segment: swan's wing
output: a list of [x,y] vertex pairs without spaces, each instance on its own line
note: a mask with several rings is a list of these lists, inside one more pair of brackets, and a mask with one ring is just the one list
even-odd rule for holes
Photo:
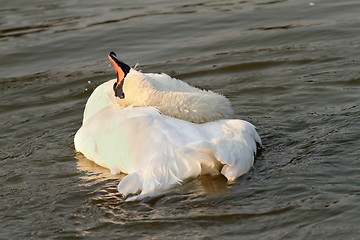
[[152,116],[151,121],[145,136],[141,137],[138,143],[142,151],[138,151],[137,160],[138,164],[136,168],[142,178],[141,194],[145,194],[153,192],[156,190],[162,190],[167,189],[172,186],[180,184],[185,179],[198,176],[201,172],[201,167],[199,159],[194,158],[192,154],[193,150],[186,147],[187,143],[202,137],[197,125],[177,119],[168,117],[163,115]]
[[129,106],[128,108],[122,109],[121,107],[112,105],[105,107],[93,115],[83,123],[82,127],[77,132],[74,139],[75,149],[83,154],[89,159],[94,161],[99,165],[110,169],[112,173],[116,174],[120,172],[130,173],[135,169],[138,152],[145,147],[138,143],[143,137],[148,135],[146,131],[151,129],[151,122],[152,116],[160,115],[156,109],[151,107],[141,108]]

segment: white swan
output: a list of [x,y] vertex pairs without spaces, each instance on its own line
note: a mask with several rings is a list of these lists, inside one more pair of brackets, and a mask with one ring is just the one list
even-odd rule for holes
[[122,93],[117,92],[115,97],[116,87],[120,84],[115,80],[110,80],[97,87],[88,99],[84,113],[83,124],[76,134],[74,140],[76,150],[84,154],[87,158],[104,167],[109,168],[114,175],[121,172],[129,174],[122,179],[118,186],[119,192],[125,196],[132,194],[140,193],[140,195],[131,197],[126,200],[136,200],[160,190],[164,190],[182,182],[183,180],[208,173],[213,174],[222,174],[231,181],[249,171],[252,166],[257,149],[257,143],[261,145],[261,140],[253,125],[245,121],[239,120],[221,120],[200,124],[193,123],[161,114],[157,108],[150,106],[123,105],[119,104],[128,97],[125,87],[125,98],[121,99],[117,97]]

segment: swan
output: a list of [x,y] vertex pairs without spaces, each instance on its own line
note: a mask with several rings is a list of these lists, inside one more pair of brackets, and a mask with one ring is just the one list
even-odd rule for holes
[[203,90],[192,86],[180,80],[171,77],[165,74],[145,73],[137,71],[118,59],[115,53],[111,52],[108,56],[108,58],[116,70],[117,76],[116,84],[114,86],[115,95],[118,97],[117,102],[124,106],[128,106],[135,104],[142,106],[155,106],[162,114],[176,118],[197,123],[202,123],[221,119],[232,118],[234,114],[230,101],[222,95],[208,90]]
[[[98,86],[88,99],[85,107],[82,125],[75,135],[74,140],[75,150],[82,153],[85,157],[93,161],[97,164],[110,170],[113,175],[121,172],[127,174],[118,185],[118,191],[130,201],[140,200],[147,196],[152,195],[180,184],[187,179],[196,177],[202,174],[222,174],[231,182],[251,169],[258,146],[261,145],[261,140],[254,126],[250,123],[242,120],[232,119],[224,119],[203,123],[196,123],[164,114],[158,106],[148,106],[136,103],[123,103],[131,93],[127,91],[125,83],[122,91],[118,79],[129,81],[128,75],[132,73],[132,68],[127,72],[116,68],[124,67],[118,59],[114,66],[117,73],[117,79],[108,81]],[[110,61],[114,60],[110,53],[109,57]],[[177,108],[175,101],[172,108]],[[134,75],[139,73],[134,71]]]

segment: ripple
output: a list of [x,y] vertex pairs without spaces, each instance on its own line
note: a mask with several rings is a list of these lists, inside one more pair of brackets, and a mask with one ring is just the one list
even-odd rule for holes
[[[147,4],[140,2],[124,2],[72,1],[51,3],[42,0],[30,5],[22,1],[4,2],[0,9],[1,78],[0,83],[0,181],[2,188],[0,199],[2,239],[60,238],[98,239],[102,238],[211,239],[297,239],[354,239],[358,238],[359,206],[359,113],[359,36],[357,32],[359,21],[356,0],[342,1],[329,0],[326,5],[318,3],[314,6],[296,1],[189,1],[173,3],[158,1]],[[129,203],[117,192],[117,185],[124,175],[114,175],[74,152],[73,137],[81,122],[84,105],[92,90],[101,83],[114,77],[113,72],[107,67],[106,54],[112,50],[121,52],[122,57],[132,64],[139,62],[139,69],[145,72],[166,72],[196,86],[225,94],[231,101],[237,117],[255,123],[262,138],[264,146],[251,171],[230,184],[221,176],[202,176],[142,201]]]

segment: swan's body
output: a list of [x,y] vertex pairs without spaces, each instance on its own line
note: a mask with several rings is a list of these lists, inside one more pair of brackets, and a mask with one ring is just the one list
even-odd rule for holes
[[118,103],[124,106],[129,106],[133,104],[137,104],[143,106],[155,106],[163,114],[176,118],[197,123],[201,123],[206,122],[229,118],[233,117],[233,110],[229,100],[222,95],[209,91],[193,87],[182,81],[171,77],[165,74],[144,73],[131,69],[124,79],[123,82],[123,91],[125,95],[124,99],[119,99]]
[[[111,80],[96,88],[88,100],[84,114],[83,124],[76,134],[74,140],[76,150],[83,153],[86,157],[100,165],[110,169],[113,174],[121,172],[129,174],[118,184],[118,191],[124,195],[141,192],[140,196],[134,196],[131,200],[153,193],[158,190],[163,190],[180,183],[187,178],[195,177],[205,173],[217,174],[221,173],[229,180],[233,180],[245,173],[252,167],[254,158],[257,148],[257,143],[262,144],[253,124],[240,120],[220,120],[201,124],[197,124],[164,115],[164,110],[155,104],[158,100],[153,96],[144,97],[140,86],[138,95],[132,97],[124,84],[125,99],[115,98],[113,87],[115,80]],[[192,113],[189,109],[189,112],[179,112],[180,118],[191,119]],[[171,105],[163,109],[177,108],[176,97],[170,99]],[[155,98],[150,101],[157,107],[143,107],[149,98]],[[160,82],[156,89],[169,88]],[[138,101],[142,104],[139,106],[129,105]],[[129,102],[124,103],[129,96]],[[184,83],[178,83],[181,87]],[[125,83],[130,81],[126,78]]]

